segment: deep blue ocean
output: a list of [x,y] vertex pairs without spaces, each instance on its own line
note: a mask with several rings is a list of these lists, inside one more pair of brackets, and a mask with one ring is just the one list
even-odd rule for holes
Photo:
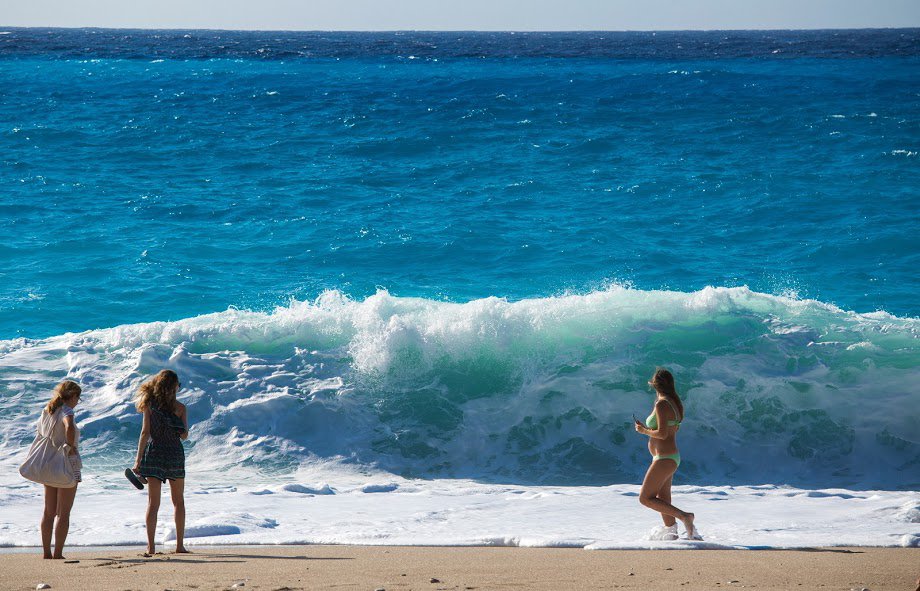
[[359,299],[385,287],[391,294],[460,302],[488,296],[516,299],[590,292],[613,282],[643,289],[697,290],[706,286],[748,286],[754,291],[819,299],[847,310],[918,316],[920,188],[920,31],[584,33],[308,33],[6,29],[0,43],[0,338],[38,337],[141,321],[173,320],[234,307],[263,311],[334,288]]
[[920,297],[920,30],[616,33],[317,33],[0,29],[0,454],[11,458],[32,440],[36,413],[56,382],[67,375],[86,388],[80,412],[87,473],[119,473],[136,449],[138,418],[130,399],[140,382],[166,366],[179,372],[191,419],[190,462],[221,475],[238,468],[285,474],[316,461],[355,463],[402,475],[571,484],[638,483],[649,463],[645,442],[633,432],[631,414],[646,415],[652,401],[646,381],[659,364],[673,369],[687,409],[677,483],[787,483],[810,487],[916,489],[920,484]]

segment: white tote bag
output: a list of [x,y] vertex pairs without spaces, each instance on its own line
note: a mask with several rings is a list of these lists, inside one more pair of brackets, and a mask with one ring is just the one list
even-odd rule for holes
[[31,446],[27,456],[19,471],[24,478],[39,483],[60,488],[71,488],[77,485],[74,468],[70,460],[69,453],[71,447],[67,444],[57,447],[52,440],[53,428],[60,419],[60,413],[56,412],[53,416],[43,412],[37,435]]

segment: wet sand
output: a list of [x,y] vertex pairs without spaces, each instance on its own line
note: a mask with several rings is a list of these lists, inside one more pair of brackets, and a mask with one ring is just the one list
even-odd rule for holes
[[0,590],[27,590],[45,582],[54,590],[176,590],[251,589],[279,591],[299,589],[384,590],[532,590],[575,591],[599,589],[688,590],[736,589],[783,590],[914,590],[920,571],[920,549],[836,548],[785,551],[773,550],[589,551],[578,549],[525,548],[299,546],[195,547],[190,555],[164,554],[145,559],[138,547],[85,551],[75,548],[66,553],[68,561],[44,561],[38,553],[0,553]]

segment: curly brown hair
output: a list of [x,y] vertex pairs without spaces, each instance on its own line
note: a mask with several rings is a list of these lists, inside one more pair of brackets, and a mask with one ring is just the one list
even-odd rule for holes
[[143,412],[149,408],[151,404],[168,411],[174,411],[176,404],[176,395],[180,387],[179,377],[173,370],[164,369],[140,386],[136,398],[136,407],[139,412]]

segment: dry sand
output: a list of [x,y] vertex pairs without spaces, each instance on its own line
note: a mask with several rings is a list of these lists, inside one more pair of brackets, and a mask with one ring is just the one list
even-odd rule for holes
[[727,551],[705,550],[659,551],[588,551],[580,549],[518,548],[299,546],[263,547],[200,547],[191,555],[166,554],[144,559],[137,548],[118,548],[105,551],[81,551],[75,548],[66,553],[70,562],[42,560],[39,554],[0,553],[0,589],[25,591],[44,581],[54,590],[203,590],[222,589],[261,590],[303,589],[380,590],[574,590],[608,589],[679,590],[746,589],[806,590],[845,590],[856,589],[914,591],[920,571],[920,549],[838,548],[789,551]]

